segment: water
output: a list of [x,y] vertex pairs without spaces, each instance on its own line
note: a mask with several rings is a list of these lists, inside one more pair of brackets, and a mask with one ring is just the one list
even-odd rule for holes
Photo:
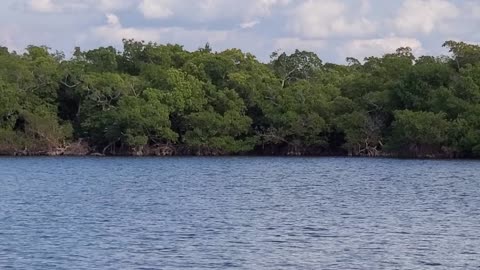
[[423,269],[480,269],[480,161],[425,161],[331,158],[173,158],[169,159],[129,158],[0,158],[0,269]]

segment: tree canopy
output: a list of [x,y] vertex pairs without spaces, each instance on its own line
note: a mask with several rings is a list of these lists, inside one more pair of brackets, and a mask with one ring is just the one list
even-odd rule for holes
[[122,49],[102,47],[86,51],[76,47],[68,60],[63,53],[44,46],[29,46],[21,54],[0,46],[0,155],[19,155],[67,154],[70,146],[80,141],[89,148],[88,152],[109,155],[233,155],[237,154],[302,155],[404,156],[413,157],[480,157],[480,46],[449,40],[442,45],[450,51],[450,56],[415,56],[410,48],[404,47],[380,57],[367,57],[362,61],[348,56],[345,65],[325,63],[313,52],[297,50],[290,54],[283,52],[273,52],[269,63],[263,63],[251,54],[235,49],[215,52],[209,44],[195,51],[187,51],[180,45],[124,40]]

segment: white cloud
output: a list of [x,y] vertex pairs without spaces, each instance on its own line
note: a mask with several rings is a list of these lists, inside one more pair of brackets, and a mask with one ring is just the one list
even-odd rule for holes
[[[4,0],[5,9],[0,9],[0,44],[22,49],[29,44],[45,45],[68,52],[75,46],[86,48],[109,45],[121,46],[121,38],[127,37],[163,43],[180,43],[193,50],[209,41],[215,49],[233,47],[252,52],[260,57],[267,57],[274,49],[293,50],[297,48],[312,51],[320,51],[328,61],[336,62],[349,55],[357,56],[380,55],[403,45],[421,48],[423,43],[429,53],[437,54],[446,53],[440,46],[444,41],[454,37],[458,40],[480,40],[476,27],[480,22],[480,0],[399,0],[395,1],[377,0],[153,0]],[[104,23],[99,22],[106,13],[107,17]]]
[[389,38],[374,39],[358,40],[354,40],[350,41],[339,49],[338,52],[342,57],[354,57],[360,59],[371,56],[381,56],[386,53],[390,53],[401,47],[410,47],[415,54],[420,54],[424,52],[422,44],[419,40],[412,38],[388,37]]
[[259,17],[269,16],[273,8],[284,6],[290,3],[293,0],[245,0],[241,1],[235,0],[202,0],[192,1],[170,0],[142,0],[138,6],[138,8],[145,18],[150,19],[164,19],[175,15],[176,18],[180,18],[191,21],[213,21],[221,19],[229,19],[252,20]]
[[265,16],[270,15],[272,9],[276,7],[277,6],[285,6],[292,2],[292,0],[257,0],[255,1],[249,1],[252,2],[251,7],[252,5],[251,10],[249,16]]
[[322,40],[306,40],[298,38],[281,38],[276,40],[274,44],[275,48],[279,50],[288,52],[292,52],[297,49],[302,50],[304,50],[316,52],[326,47],[327,43],[326,41]]
[[18,46],[17,41],[15,34],[17,32],[21,30],[15,25],[3,25],[1,26],[0,27],[0,46],[5,46],[9,48],[9,50],[14,50],[18,51],[22,49],[22,48]]
[[471,16],[475,19],[480,19],[480,5],[478,2],[470,1],[471,2],[467,2],[465,6],[467,14],[468,13],[470,13]]
[[[365,17],[350,19],[346,17],[349,15],[350,8],[342,1],[336,0],[326,0],[322,1],[312,0],[306,0],[296,7],[291,15],[287,26],[295,33],[310,38],[325,38],[335,36],[363,36],[371,33],[376,30],[376,24]],[[364,12],[368,12],[367,2],[362,1]]]
[[104,11],[108,11],[121,10],[129,8],[134,4],[134,1],[130,0],[100,0],[99,2],[95,0],[94,4],[98,5],[99,9]]
[[361,0],[361,4],[360,11],[362,14],[366,14],[370,12],[372,9],[372,5],[370,1],[371,0]]
[[438,29],[435,29],[449,20],[455,18],[460,15],[460,10],[456,5],[446,0],[405,0],[394,21],[394,25],[397,30],[403,33],[423,33],[428,34]]
[[62,9],[54,3],[53,2],[52,0],[30,0],[29,5],[30,8],[34,11],[38,12],[47,13],[59,11]]
[[118,17],[114,14],[106,14],[107,21],[108,25],[116,27],[116,26],[120,26],[120,21]]
[[139,10],[143,13],[144,17],[150,19],[157,19],[166,18],[171,16],[174,14],[172,10],[173,6],[175,2],[171,0],[144,0],[140,3],[139,8]]
[[163,43],[179,43],[183,44],[188,41],[189,45],[192,42],[197,42],[198,47],[207,42],[213,43],[224,41],[228,39],[228,32],[224,31],[193,30],[177,27],[166,27],[160,28],[146,27],[142,28],[128,27],[123,27],[118,17],[113,14],[106,14],[107,24],[93,29],[93,35],[98,39],[114,44],[119,44],[123,38],[158,42]]
[[476,6],[472,9],[472,13],[475,18],[480,18],[480,6]]
[[109,11],[120,10],[125,9],[130,7],[135,3],[131,0],[29,0],[28,5],[31,11],[42,13],[74,12],[85,11],[85,10],[94,9],[104,11]]
[[247,29],[252,28],[259,24],[260,22],[258,20],[254,20],[252,21],[248,21],[241,24],[240,25],[241,28],[243,29]]
[[169,43],[175,43],[183,45],[189,50],[195,50],[203,46],[206,42],[210,43],[214,50],[221,50],[233,48],[240,48],[248,52],[263,52],[258,56],[268,56],[272,49],[261,36],[256,36],[249,31],[233,30],[226,31],[202,29],[190,29],[179,27],[129,27],[123,26],[120,19],[115,14],[107,14],[106,17],[107,24],[93,28],[90,32],[77,36],[78,42],[85,43],[86,39],[95,40],[97,45],[112,45],[120,47],[122,38],[157,42],[162,44]]

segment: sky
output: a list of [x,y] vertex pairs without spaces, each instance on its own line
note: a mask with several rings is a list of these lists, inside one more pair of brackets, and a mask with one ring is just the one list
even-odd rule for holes
[[189,50],[194,50],[208,43],[217,51],[232,48],[239,48],[266,62],[273,51],[291,52],[296,49],[314,51],[326,62],[343,63],[346,57],[362,58],[369,56],[379,56],[394,51],[399,47],[411,46],[416,55],[438,55],[447,53],[441,45],[447,40],[459,40],[471,43],[480,43],[480,33],[477,29],[480,24],[480,0],[3,0],[0,10],[0,45],[19,51],[29,45],[45,45],[70,55],[76,45],[86,50],[101,46],[122,47],[122,37],[161,43],[179,43]]

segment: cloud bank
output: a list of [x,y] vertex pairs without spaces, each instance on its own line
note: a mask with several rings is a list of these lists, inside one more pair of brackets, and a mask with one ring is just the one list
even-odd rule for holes
[[121,46],[121,38],[132,38],[163,43],[180,43],[188,49],[196,49],[208,42],[217,50],[236,47],[254,54],[266,61],[271,52],[279,49],[291,51],[298,48],[313,51],[326,61],[341,62],[348,56],[360,58],[373,55],[378,56],[402,46],[409,46],[418,54],[428,53],[435,54],[444,53],[440,45],[447,39],[457,39],[480,42],[480,35],[473,26],[480,24],[480,2],[464,0],[408,0],[394,1],[372,0],[201,0],[194,1],[187,0],[6,0],[5,8],[0,11],[0,44],[19,50],[30,44],[45,45],[70,53],[76,45],[86,49],[104,45]]

